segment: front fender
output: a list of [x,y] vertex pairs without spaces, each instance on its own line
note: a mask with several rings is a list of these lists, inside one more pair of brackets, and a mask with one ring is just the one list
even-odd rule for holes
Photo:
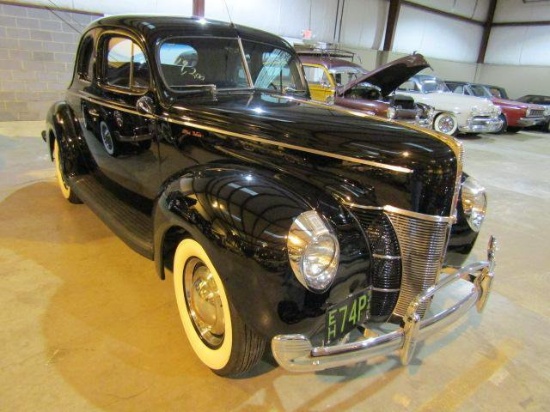
[[[365,275],[365,255],[354,251],[350,253],[356,257],[353,262],[345,259],[335,283],[341,285],[335,289],[344,296],[335,297],[333,288],[321,294],[314,293],[304,288],[298,281],[290,268],[286,246],[288,230],[296,217],[305,211],[316,209],[325,217],[338,235],[345,254],[350,252],[350,247],[361,248],[361,235],[354,223],[342,220],[345,213],[333,199],[318,190],[317,196],[312,196],[312,188],[290,186],[284,177],[275,175],[271,172],[236,165],[203,167],[188,172],[169,183],[160,197],[155,210],[155,259],[160,276],[164,278],[164,267],[170,265],[164,244],[171,241],[172,234],[177,233],[177,241],[186,236],[191,237],[200,243],[208,254],[223,280],[229,296],[243,320],[263,335],[270,336],[280,333],[312,333],[321,326],[329,301],[338,301],[349,293],[342,286],[352,278]],[[358,270],[358,259],[363,263],[362,269]]]

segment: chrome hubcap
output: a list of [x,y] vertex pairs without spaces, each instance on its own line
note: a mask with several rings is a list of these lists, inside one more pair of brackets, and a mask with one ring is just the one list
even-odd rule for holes
[[225,326],[222,301],[221,300],[218,286],[214,277],[208,267],[199,258],[191,258],[187,263],[184,270],[184,289],[186,302],[192,322],[197,332],[203,341],[209,346],[213,348],[219,347],[222,343],[224,338]]
[[440,131],[444,133],[449,133],[453,130],[454,126],[454,121],[452,117],[448,116],[441,117],[443,118],[438,119],[437,125],[439,130]]
[[100,125],[100,131],[102,140],[104,145],[108,152],[108,153],[112,154],[113,152],[113,143],[111,134],[109,129],[107,125],[103,122]]

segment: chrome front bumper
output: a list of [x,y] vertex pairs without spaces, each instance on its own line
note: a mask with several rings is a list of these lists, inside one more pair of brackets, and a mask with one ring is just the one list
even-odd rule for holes
[[[399,352],[401,361],[405,366],[409,363],[414,354],[417,342],[426,339],[442,328],[457,320],[464,315],[475,305],[478,312],[482,311],[486,304],[494,276],[496,245],[495,237],[491,237],[488,247],[488,260],[475,263],[457,270],[441,279],[438,283],[417,296],[410,304],[404,319],[404,326],[392,332],[370,338],[365,338],[352,342],[331,346],[313,347],[310,340],[301,334],[275,336],[272,341],[272,352],[279,365],[290,372],[312,372],[366,361],[372,357]],[[468,280],[473,284],[470,293],[452,306],[422,320],[417,310],[437,293],[460,279]]]
[[500,130],[503,124],[503,120],[497,117],[490,118],[484,117],[470,117],[467,122],[467,124],[463,126],[459,126],[459,131],[465,133],[492,133],[496,132]]
[[544,123],[546,119],[543,115],[539,117],[528,117],[520,118],[518,121],[517,126],[522,127],[529,127],[534,126],[538,124]]

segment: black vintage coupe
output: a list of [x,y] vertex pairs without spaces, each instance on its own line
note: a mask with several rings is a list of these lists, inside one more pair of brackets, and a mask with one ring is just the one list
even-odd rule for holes
[[[295,51],[280,37],[249,28],[207,20],[154,16],[112,16],[93,22],[82,35],[72,80],[64,101],[55,103],[49,112],[43,136],[55,165],[62,194],[72,203],[85,202],[118,236],[139,253],[155,261],[159,277],[172,276],[183,327],[198,358],[219,375],[235,375],[251,369],[261,358],[268,343],[278,364],[291,371],[313,371],[364,361],[374,356],[399,352],[404,365],[412,358],[417,343],[473,308],[483,309],[493,276],[495,241],[491,237],[487,260],[460,269],[444,270],[445,262],[461,262],[471,249],[486,213],[486,191],[463,172],[462,145],[449,136],[310,101],[303,70]],[[443,289],[467,282],[469,291],[450,306],[436,312],[429,303]]]

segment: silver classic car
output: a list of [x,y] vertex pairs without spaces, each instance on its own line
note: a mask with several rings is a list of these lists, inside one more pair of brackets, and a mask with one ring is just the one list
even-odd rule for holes
[[454,135],[458,133],[498,133],[501,129],[504,121],[500,118],[501,110],[488,99],[478,97],[454,94],[441,79],[431,75],[415,75],[398,87],[397,92],[413,97],[415,101],[424,103],[434,107],[435,113],[433,126],[434,130],[450,135]]

